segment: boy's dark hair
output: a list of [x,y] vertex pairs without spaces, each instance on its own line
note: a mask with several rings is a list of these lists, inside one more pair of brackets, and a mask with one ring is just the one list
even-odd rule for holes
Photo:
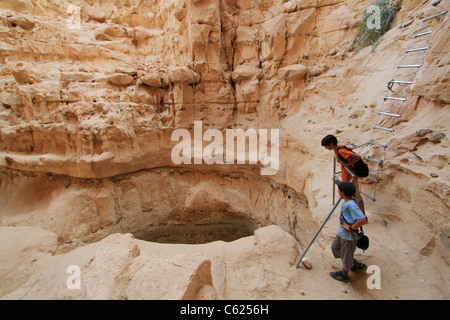
[[337,138],[333,135],[329,134],[322,139],[321,144],[323,146],[329,146],[331,144],[337,145],[338,143]]
[[338,187],[344,194],[345,196],[350,197],[354,197],[356,192],[356,189],[353,183],[348,181],[335,181],[335,183]]

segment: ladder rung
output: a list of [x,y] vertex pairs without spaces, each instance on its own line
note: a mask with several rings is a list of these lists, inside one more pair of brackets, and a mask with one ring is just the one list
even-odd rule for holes
[[365,177],[370,180],[376,182],[374,183],[379,183],[379,180],[376,179],[369,176]]
[[441,0],[438,0],[436,1],[431,4],[432,6],[436,6],[440,4],[441,2]]
[[421,33],[414,35],[414,39],[415,38],[422,36],[427,35],[432,33],[432,31],[426,31],[428,32]]
[[386,144],[382,144],[371,141],[364,143],[360,145],[353,145],[353,149],[357,149],[358,148],[369,144],[371,145],[375,145],[381,147],[386,148],[389,146]]
[[418,68],[422,66],[423,65],[398,65],[397,68]]
[[411,84],[414,82],[410,81],[406,81],[394,80],[390,80],[389,83],[405,84]]
[[389,147],[388,146],[387,144],[382,144],[371,141],[369,141],[369,144],[374,145],[385,148]]
[[401,115],[397,114],[382,112],[377,112],[381,115],[383,115],[397,117],[401,117]]
[[425,47],[413,49],[406,50],[406,53],[414,52],[418,51],[422,51],[427,50],[429,49],[428,45],[427,47]]
[[377,200],[373,197],[372,197],[361,191],[359,192],[373,201],[375,201]]
[[392,97],[385,96],[384,99],[384,100],[388,100],[388,99],[390,100],[403,101],[403,102],[408,100],[406,98],[402,98]]
[[395,130],[393,129],[387,128],[376,126],[375,126],[372,128],[377,129],[384,130],[392,132]]
[[379,160],[373,159],[369,157],[364,157],[364,160],[370,161],[376,163],[378,163],[380,166],[383,162],[383,160]]
[[447,13],[449,11],[445,10],[447,11],[444,11],[435,15],[431,16],[427,18],[423,19],[423,21],[425,21],[438,17]]

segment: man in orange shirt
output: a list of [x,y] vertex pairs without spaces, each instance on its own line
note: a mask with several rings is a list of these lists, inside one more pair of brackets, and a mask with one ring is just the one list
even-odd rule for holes
[[[322,139],[321,145],[325,147],[328,150],[333,150],[335,153],[337,161],[341,164],[341,173],[342,181],[350,181],[353,179],[353,183],[356,189],[355,198],[361,211],[365,214],[364,202],[360,193],[358,179],[352,168],[355,163],[361,159],[361,156],[355,153],[344,148],[339,148],[344,146],[338,146],[338,142],[336,137],[332,135],[328,135]],[[355,177],[352,177],[344,167],[348,168],[352,172]],[[342,161],[338,155],[338,151],[340,156],[346,160],[346,162]]]

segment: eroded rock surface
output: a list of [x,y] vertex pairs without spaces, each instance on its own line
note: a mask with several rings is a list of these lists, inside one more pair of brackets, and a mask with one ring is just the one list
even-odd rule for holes
[[[130,234],[111,234],[98,243],[88,245],[65,254],[53,256],[47,262],[37,273],[21,286],[3,297],[3,299],[128,299],[134,300],[145,299],[209,299],[233,297],[249,298],[254,295],[286,290],[295,278],[292,268],[299,251],[298,242],[291,236],[274,225],[256,230],[255,235],[231,242],[214,242],[203,245],[166,245],[137,240]],[[77,270],[80,280],[75,280],[75,274],[73,270]],[[2,259],[8,258],[2,255]]]

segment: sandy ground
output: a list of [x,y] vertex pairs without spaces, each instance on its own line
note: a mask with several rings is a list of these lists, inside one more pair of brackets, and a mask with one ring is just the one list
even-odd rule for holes
[[403,238],[402,226],[399,221],[395,221],[393,216],[383,215],[388,222],[387,227],[377,212],[373,213],[374,205],[366,202],[369,221],[364,227],[365,233],[370,237],[370,248],[364,252],[360,249],[356,249],[355,258],[369,266],[369,271],[350,272],[351,281],[347,283],[337,281],[329,276],[329,272],[340,270],[342,266],[340,260],[334,259],[330,248],[338,223],[338,213],[333,214],[319,237],[306,254],[313,262],[313,267],[309,270],[302,265],[297,270],[298,278],[292,298],[297,299],[383,299],[449,299],[450,295],[449,285],[448,265],[439,256],[442,252],[432,252],[429,257],[421,253]]

